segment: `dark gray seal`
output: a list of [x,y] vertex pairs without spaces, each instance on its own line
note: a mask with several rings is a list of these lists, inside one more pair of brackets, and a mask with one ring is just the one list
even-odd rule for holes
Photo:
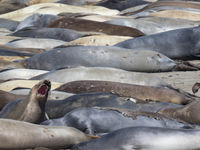
[[23,100],[17,100],[18,103],[15,102],[17,101],[13,101],[5,106],[0,113],[0,117],[2,118],[6,118],[24,121],[34,123],[39,123],[44,120],[45,114],[45,106],[50,88],[51,88],[51,84],[48,80],[44,80],[35,85],[31,90],[28,96]]
[[124,128],[113,132],[103,136],[101,138],[97,139],[91,141],[78,144],[73,147],[72,150],[126,150],[139,149],[152,150],[178,150],[176,149],[185,150],[199,149],[200,147],[199,141],[200,137],[200,130],[188,129],[171,129],[167,128],[149,127],[131,127],[129,128]]
[[60,40],[67,41],[71,41],[83,36],[84,35],[76,31],[68,29],[54,28],[42,28],[36,29],[33,27],[29,27],[31,28],[26,28],[15,32],[9,35],[13,36],[24,37],[41,38],[47,38]]
[[137,6],[147,4],[149,4],[149,2],[141,0],[104,0],[104,1],[97,4],[97,6],[102,6],[112,9],[116,9],[120,11],[121,11],[128,8]]
[[39,28],[47,26],[51,21],[57,18],[57,16],[56,15],[44,14],[42,14],[36,13],[26,18],[22,21],[20,22],[16,28],[16,31],[18,31],[22,29],[30,27],[34,27]]
[[19,23],[18,21],[15,21],[7,19],[0,18],[0,28],[5,28],[11,31],[15,31]]
[[143,112],[136,112],[129,110],[115,109],[109,108],[105,109],[97,108],[78,108],[66,114],[64,117],[55,119],[47,120],[41,123],[42,125],[57,126],[67,126],[76,128],[88,134],[95,135],[100,135],[104,134],[123,128],[129,127],[144,126],[153,127],[174,128],[190,128],[190,125],[185,123],[167,119],[161,115],[155,113]]
[[139,37],[137,38],[124,41],[117,44],[115,46],[131,49],[135,49],[139,51],[144,49],[148,50],[150,49],[161,53],[169,57],[170,58],[184,59],[188,59],[196,57],[199,57],[200,51],[200,27],[196,27],[192,28],[187,28],[174,30],[147,36]]

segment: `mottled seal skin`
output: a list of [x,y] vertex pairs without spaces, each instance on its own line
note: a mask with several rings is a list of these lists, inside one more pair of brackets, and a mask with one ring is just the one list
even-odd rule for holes
[[[47,101],[46,108],[46,114],[47,112],[49,118],[52,119],[62,117],[67,113],[73,110],[74,109],[82,107],[92,107],[96,106],[101,107],[108,107],[125,108],[137,111],[156,112],[164,108],[176,108],[182,106],[180,105],[169,103],[161,103],[163,102],[157,103],[142,103],[141,105],[140,101],[134,99],[130,99],[119,97],[113,94],[107,93],[86,93],[84,94],[78,94],[67,98],[63,100],[56,101],[50,100],[52,101]],[[134,103],[139,103],[137,104]]]
[[50,88],[51,88],[51,84],[48,80],[44,80],[35,85],[31,90],[29,94],[26,99],[19,101],[18,99],[18,103],[15,103],[16,101],[9,103],[3,108],[0,114],[0,117],[3,118],[13,119],[17,120],[24,121],[32,123],[38,123],[44,120],[45,112],[45,106]]
[[119,0],[121,1],[117,0],[105,0],[105,1],[98,3],[97,6],[102,6],[112,9],[116,9],[121,11],[128,8],[137,6],[139,5],[148,4],[148,2],[141,0]]
[[70,127],[52,127],[37,125],[30,123],[15,120],[7,119],[0,119],[0,149],[24,149],[40,147],[45,147],[54,149],[63,148],[67,148],[75,144],[77,144],[81,142],[87,141],[91,139],[97,138],[97,137],[84,134],[84,133],[74,128]]
[[188,123],[192,124],[196,124],[200,125],[200,117],[198,111],[199,113],[200,103],[197,99],[197,101],[195,101],[183,107],[179,108],[169,108],[160,110],[159,113],[170,118],[172,118],[182,120]]
[[195,27],[193,28],[187,28],[174,30],[156,34],[140,37],[137,38],[124,41],[117,44],[115,46],[132,49],[142,50],[147,49],[151,49],[155,51],[159,52],[169,57],[170,58],[185,59],[189,59],[193,57],[198,57],[200,53],[200,27]]
[[104,134],[123,128],[137,126],[159,127],[168,128],[185,128],[187,125],[190,129],[190,125],[178,122],[174,120],[170,120],[166,118],[161,115],[155,113],[143,112],[134,112],[130,110],[121,111],[117,109],[116,110],[111,108],[109,110],[109,108],[105,110],[100,108],[78,108],[66,114],[64,117],[56,119],[47,120],[41,123],[42,125],[55,126],[67,126],[76,128],[88,134],[96,135],[100,135]]
[[115,25],[112,25],[107,23],[94,21],[82,19],[75,18],[71,18],[63,17],[64,18],[60,18],[56,19],[49,24],[48,27],[53,28],[63,28],[70,29],[78,31],[91,32],[99,32],[104,33],[110,35],[128,36],[133,37],[143,36],[145,34],[140,31],[134,28],[127,27]]
[[68,0],[58,0],[57,3],[67,4],[72,5],[79,5],[77,6],[84,5],[93,5],[97,4],[103,0],[72,0],[74,1]]
[[57,16],[56,15],[44,14],[42,14],[36,13],[26,18],[22,21],[19,24],[16,28],[16,31],[18,31],[25,28],[30,27],[35,27],[39,28],[47,26],[51,21],[57,18]]
[[169,102],[179,104],[187,104],[193,100],[176,91],[171,89],[169,89],[162,87],[155,87],[145,86],[130,84],[116,82],[102,81],[89,80],[85,80],[83,81],[77,81],[71,82],[61,85],[62,86],[58,88],[55,90],[62,91],[72,93],[79,93],[100,92],[109,92],[124,97],[130,97],[138,99],[145,101],[149,100],[156,101],[165,102]]
[[35,55],[29,58],[24,61],[25,68],[33,69],[52,70],[61,68],[72,67],[82,66],[89,67],[108,67],[117,68],[129,71],[151,72],[170,71],[177,66],[176,62],[161,54],[153,51],[136,51],[117,47],[107,46],[78,46],[74,47],[61,47],[55,48],[43,53]]
[[186,150],[199,149],[200,147],[199,141],[200,139],[200,130],[188,129],[171,129],[167,128],[149,127],[130,127],[128,128],[124,128],[110,133],[101,137],[101,138],[94,140],[78,144],[73,147],[72,150],[105,150],[128,150],[132,149],[151,150],[155,149],[158,150],[178,150],[176,149]]
[[84,35],[76,31],[67,29],[55,28],[41,28],[37,29],[33,28],[29,27],[31,28],[26,28],[15,32],[9,35],[14,36],[24,37],[41,38],[47,38],[60,40],[67,41],[71,41],[83,36]]
[[10,102],[15,100],[18,99],[22,99],[26,97],[27,96],[22,95],[18,95],[7,92],[0,90],[0,112],[1,110],[4,106]]

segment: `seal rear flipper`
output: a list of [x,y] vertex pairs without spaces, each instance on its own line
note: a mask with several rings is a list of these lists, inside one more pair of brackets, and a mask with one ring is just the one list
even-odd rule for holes
[[200,70],[200,66],[192,64],[192,63],[185,61],[176,61],[177,65],[171,70],[174,71],[196,71]]

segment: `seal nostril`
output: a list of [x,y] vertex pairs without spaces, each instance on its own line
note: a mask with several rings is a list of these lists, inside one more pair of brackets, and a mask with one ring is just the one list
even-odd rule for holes
[[45,84],[49,87],[51,87],[51,82],[49,80],[45,80],[44,83]]

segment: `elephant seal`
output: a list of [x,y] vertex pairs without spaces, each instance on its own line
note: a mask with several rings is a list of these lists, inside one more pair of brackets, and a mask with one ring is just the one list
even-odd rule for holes
[[54,149],[63,148],[67,148],[75,144],[97,138],[96,136],[87,135],[80,131],[74,128],[70,127],[52,127],[37,125],[30,123],[15,120],[7,119],[0,119],[0,149],[24,149],[40,147],[45,147]]
[[15,31],[18,31],[22,29],[30,27],[34,27],[39,28],[47,26],[51,21],[57,18],[57,16],[56,15],[44,14],[42,14],[36,13],[26,18],[17,25],[19,26],[17,26]]
[[77,94],[67,98],[63,100],[56,100],[47,101],[46,106],[46,112],[49,118],[52,119],[62,117],[67,113],[73,110],[74,109],[82,107],[92,107],[96,106],[101,107],[110,107],[123,108],[130,109],[136,111],[156,112],[159,110],[166,108],[175,108],[183,106],[181,105],[176,105],[178,104],[160,102],[158,103],[145,103],[142,101],[136,99],[119,97],[113,94],[109,93],[101,93],[97,92],[99,93],[91,93]]
[[[142,50],[147,49],[145,50],[151,49],[158,52],[163,54],[170,58],[177,59],[184,59],[182,58],[188,59],[196,57],[198,57],[200,53],[200,44],[199,46],[200,37],[199,33],[200,31],[200,27],[195,27],[191,28],[187,28],[174,30],[156,34],[140,37],[137,38],[124,41],[117,44],[115,46],[131,49],[135,49],[139,51]],[[192,40],[187,40],[190,39]]]
[[56,70],[51,71],[47,73],[31,78],[33,80],[38,80],[47,79],[53,82],[58,82],[65,83],[74,81],[79,80],[90,80],[107,81],[118,82],[132,84],[162,87],[167,87],[171,86],[159,78],[155,77],[149,73],[131,72],[115,68],[101,67],[77,67],[75,68],[67,68]]
[[33,69],[52,70],[69,67],[69,68],[74,67],[80,66],[91,67],[108,67],[117,68],[129,71],[146,72],[157,72],[177,70],[195,70],[199,70],[199,66],[191,65],[190,63],[178,62],[172,60],[165,56],[160,53],[154,51],[148,50],[139,51],[130,49],[121,48],[114,46],[74,46],[72,47],[60,46],[43,53],[35,55],[25,60],[19,61],[19,63],[24,64],[25,68]]
[[26,7],[15,11],[0,15],[0,18],[9,19],[17,21],[21,21],[27,17],[34,14],[36,12],[42,14],[47,14],[56,15],[63,12],[78,13],[96,14],[108,16],[111,16],[119,14],[119,12],[118,10],[114,10],[108,9],[104,7],[98,6],[75,6],[63,4],[55,3],[39,3],[41,4],[37,4]]
[[33,49],[44,49],[42,50],[46,51],[55,47],[60,46],[66,43],[65,41],[53,39],[45,38],[27,38],[23,39],[19,39],[10,41],[4,45],[11,47],[21,48],[26,49],[24,48],[28,49],[32,48]]
[[116,9],[120,11],[121,11],[123,10],[134,6],[135,7],[141,5],[148,4],[150,3],[143,0],[125,0],[121,1],[115,0],[104,0],[104,1],[97,4],[97,6],[102,6],[112,9]]
[[26,69],[16,68],[14,69],[5,69],[0,71],[0,80],[4,80],[19,79],[29,79],[35,76],[45,73],[49,72],[47,71],[42,70]]
[[186,150],[199,149],[200,147],[199,141],[200,137],[200,130],[188,129],[172,129],[168,128],[148,127],[131,127],[127,128],[124,128],[110,133],[101,137],[101,138],[86,142],[81,143],[74,146],[73,146],[72,150],[105,150],[120,150],[124,149],[128,150],[132,149],[153,150],[178,150],[176,149]]
[[196,124],[200,125],[200,118],[198,112],[200,107],[200,103],[197,99],[197,101],[193,101],[193,102],[183,107],[179,108],[169,108],[163,109],[158,112],[159,113],[170,118],[172,118],[182,120],[188,123],[192,124]]
[[100,135],[104,134],[123,128],[129,127],[144,126],[153,127],[174,128],[190,128],[190,125],[185,124],[174,120],[170,120],[166,118],[161,115],[155,113],[143,112],[134,112],[130,110],[126,110],[118,111],[120,109],[115,109],[110,108],[106,109],[96,108],[78,108],[66,114],[64,117],[55,119],[47,120],[41,123],[42,125],[55,126],[67,126],[76,128],[88,134],[95,135]]
[[12,36],[26,37],[39,38],[47,38],[61,40],[68,42],[66,41],[71,41],[81,37],[84,35],[76,31],[67,29],[55,28],[38,28],[38,29],[33,28],[29,27],[31,28],[26,28],[15,32],[9,35]]
[[103,81],[87,80],[83,80],[85,81],[76,81],[67,83],[56,89],[55,90],[67,92],[72,93],[79,93],[100,92],[110,92],[123,97],[129,97],[134,98],[145,101],[149,100],[156,101],[164,102],[168,102],[185,105],[189,103],[193,100],[190,98],[185,96],[185,95],[178,92],[174,90],[163,87],[154,87],[146,86],[131,84],[121,83],[117,82]]
[[146,6],[143,8],[134,12],[130,13],[123,14],[126,15],[130,15],[137,14],[141,12],[149,11],[150,9],[153,12],[157,11],[161,11],[163,7],[166,8],[164,7],[169,7],[168,9],[184,8],[185,9],[197,9],[197,11],[200,7],[200,5],[197,3],[193,3],[189,1],[190,2],[186,1],[188,2],[178,1],[156,1],[158,2],[151,3]]
[[0,113],[0,117],[2,118],[6,118],[24,121],[32,123],[39,123],[44,120],[45,114],[45,106],[50,88],[51,88],[51,84],[48,80],[44,80],[35,85],[31,90],[29,94],[26,99],[22,100],[18,103],[16,105],[12,105],[12,102],[8,104],[4,107]]
[[56,19],[49,24],[48,27],[53,28],[63,28],[70,29],[78,31],[87,32],[98,32],[103,33],[109,35],[113,35],[126,36],[135,37],[142,36],[145,34],[140,31],[136,29],[128,27],[121,26],[108,24],[108,23],[101,22],[88,20],[75,18],[61,17],[63,18],[60,18]]
[[76,46],[74,47],[61,47],[55,48],[43,53],[35,55],[21,62],[24,63],[25,68],[34,69],[51,70],[68,67],[75,67],[79,66],[92,67],[107,67],[118,68],[129,71],[152,72],[169,71],[176,67],[176,62],[161,54],[153,51],[135,51],[127,49],[117,47],[109,46]]
[[15,21],[7,19],[0,18],[0,28],[5,28],[11,31],[15,31],[19,23],[18,21]]

